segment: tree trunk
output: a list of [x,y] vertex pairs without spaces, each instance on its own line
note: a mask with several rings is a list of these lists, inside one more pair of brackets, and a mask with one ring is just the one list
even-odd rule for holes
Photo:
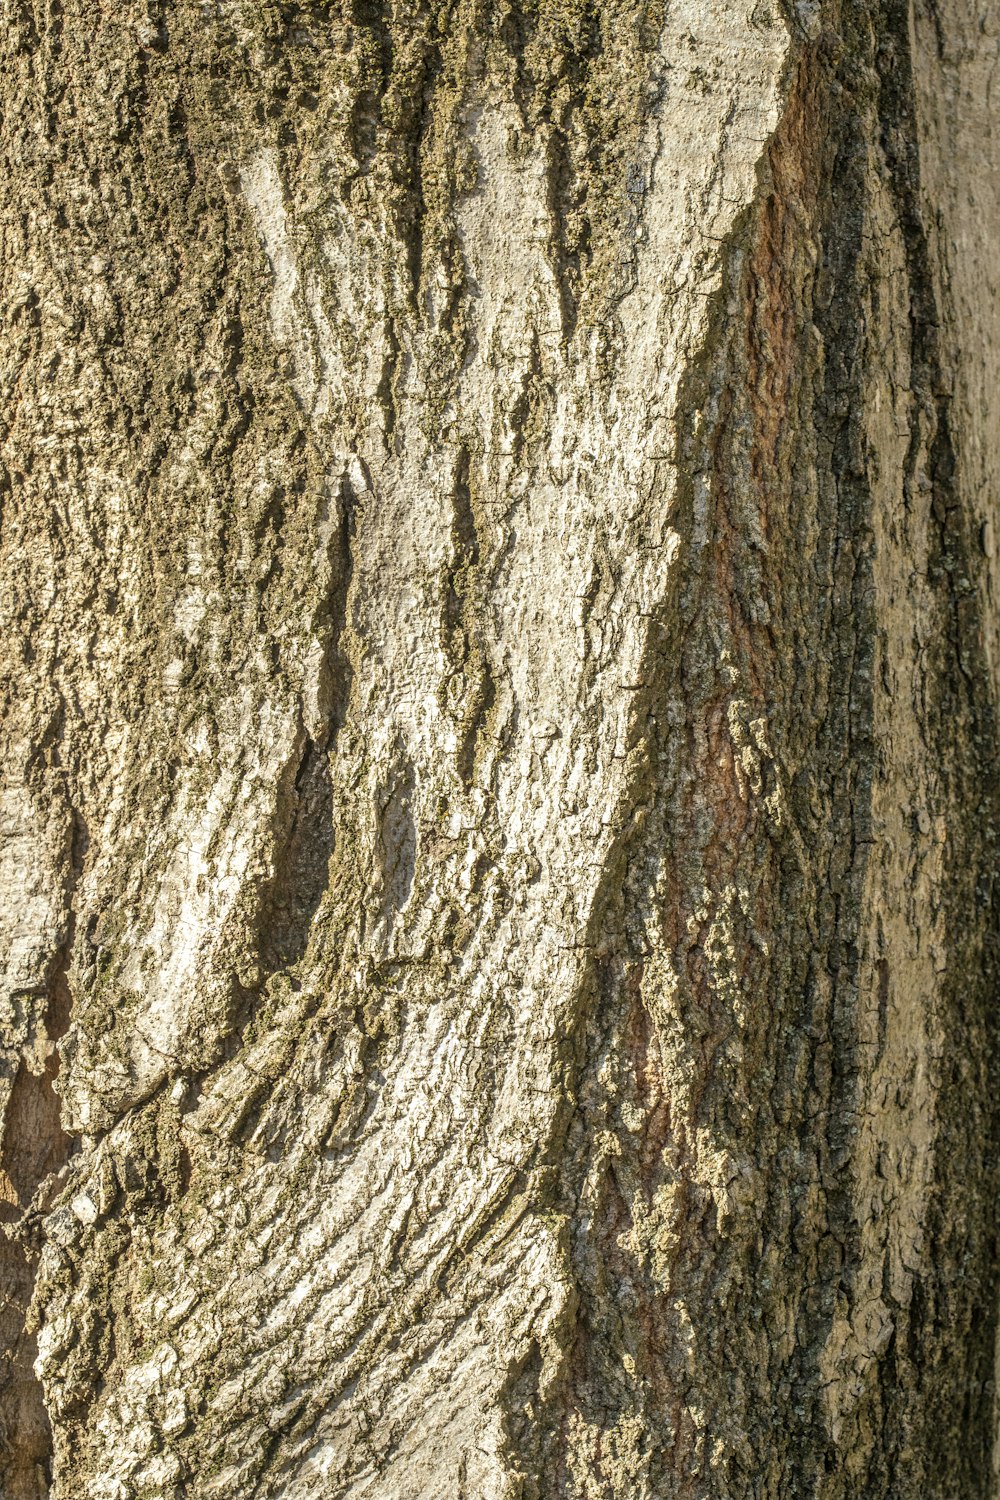
[[276,1497],[292,1500],[833,1500],[1000,1496],[993,1459],[998,1157],[997,917],[1000,391],[1000,31],[994,0],[340,0],[2,0],[2,740],[0,1049],[3,1492],[9,1500]]

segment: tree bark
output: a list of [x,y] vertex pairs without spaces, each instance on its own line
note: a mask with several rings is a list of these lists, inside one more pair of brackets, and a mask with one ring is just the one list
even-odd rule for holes
[[992,0],[432,0],[119,0],[2,0],[2,694],[0,949],[2,1485],[9,1500],[270,1497],[370,1500],[751,1500],[997,1496],[997,917],[1000,391],[1000,30]]

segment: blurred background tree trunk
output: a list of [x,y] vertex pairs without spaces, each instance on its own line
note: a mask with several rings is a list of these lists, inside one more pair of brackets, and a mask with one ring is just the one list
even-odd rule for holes
[[4,764],[0,803],[3,1488],[10,1500],[236,1496],[392,1500],[761,1500],[995,1496],[998,682],[1000,30],[992,0],[559,0],[3,1],[0,520]]

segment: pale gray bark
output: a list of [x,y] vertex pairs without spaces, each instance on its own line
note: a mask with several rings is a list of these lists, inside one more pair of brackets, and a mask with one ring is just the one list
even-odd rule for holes
[[1000,31],[991,1],[543,0],[533,3],[3,0],[0,40],[4,209],[0,559],[3,663],[0,1064],[3,1139],[2,1480],[9,1500],[175,1496],[482,1500],[995,1497],[997,821],[1000,126]]

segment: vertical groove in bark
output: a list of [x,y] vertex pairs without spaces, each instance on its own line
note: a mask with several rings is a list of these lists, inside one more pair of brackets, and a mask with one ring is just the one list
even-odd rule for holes
[[36,1341],[26,1325],[39,1254],[31,1232],[7,1237],[8,1230],[31,1209],[37,1215],[46,1204],[35,1201],[38,1189],[52,1180],[69,1159],[73,1139],[62,1128],[55,1084],[59,1061],[56,1045],[69,1028],[72,1004],[63,950],[57,958],[41,1029],[45,1055],[20,1060],[5,1113],[0,1163],[0,1275],[4,1287],[0,1307],[0,1347],[4,1351],[0,1377],[0,1491],[9,1500],[39,1500],[48,1494],[51,1477],[51,1431],[41,1383],[35,1373]]
[[[949,1493],[995,1494],[993,1382],[1000,1290],[996,1204],[1000,1190],[1000,1097],[997,1086],[1000,1033],[995,1001],[1000,983],[1000,894],[997,889],[1000,782],[997,775],[997,689],[984,643],[983,600],[989,597],[989,563],[980,544],[979,499],[960,469],[952,432],[956,353],[948,350],[944,330],[949,324],[947,267],[935,264],[926,220],[933,211],[922,191],[922,153],[906,146],[921,135],[911,7],[898,4],[886,8],[894,24],[882,28],[878,58],[884,145],[904,241],[911,296],[913,387],[917,408],[904,477],[904,502],[916,509],[920,487],[929,495],[931,535],[928,577],[938,602],[940,626],[932,638],[927,742],[939,785],[925,816],[945,820],[946,830],[942,923],[950,945],[939,1001],[941,1029],[936,1109],[940,1122],[929,1214],[927,1260],[933,1271],[920,1285],[901,1358],[919,1389],[941,1393],[918,1409],[916,1426],[925,1456],[923,1468],[914,1465],[913,1484],[935,1484],[935,1476],[949,1471]],[[935,1334],[948,1330],[943,1346],[935,1347]]]

